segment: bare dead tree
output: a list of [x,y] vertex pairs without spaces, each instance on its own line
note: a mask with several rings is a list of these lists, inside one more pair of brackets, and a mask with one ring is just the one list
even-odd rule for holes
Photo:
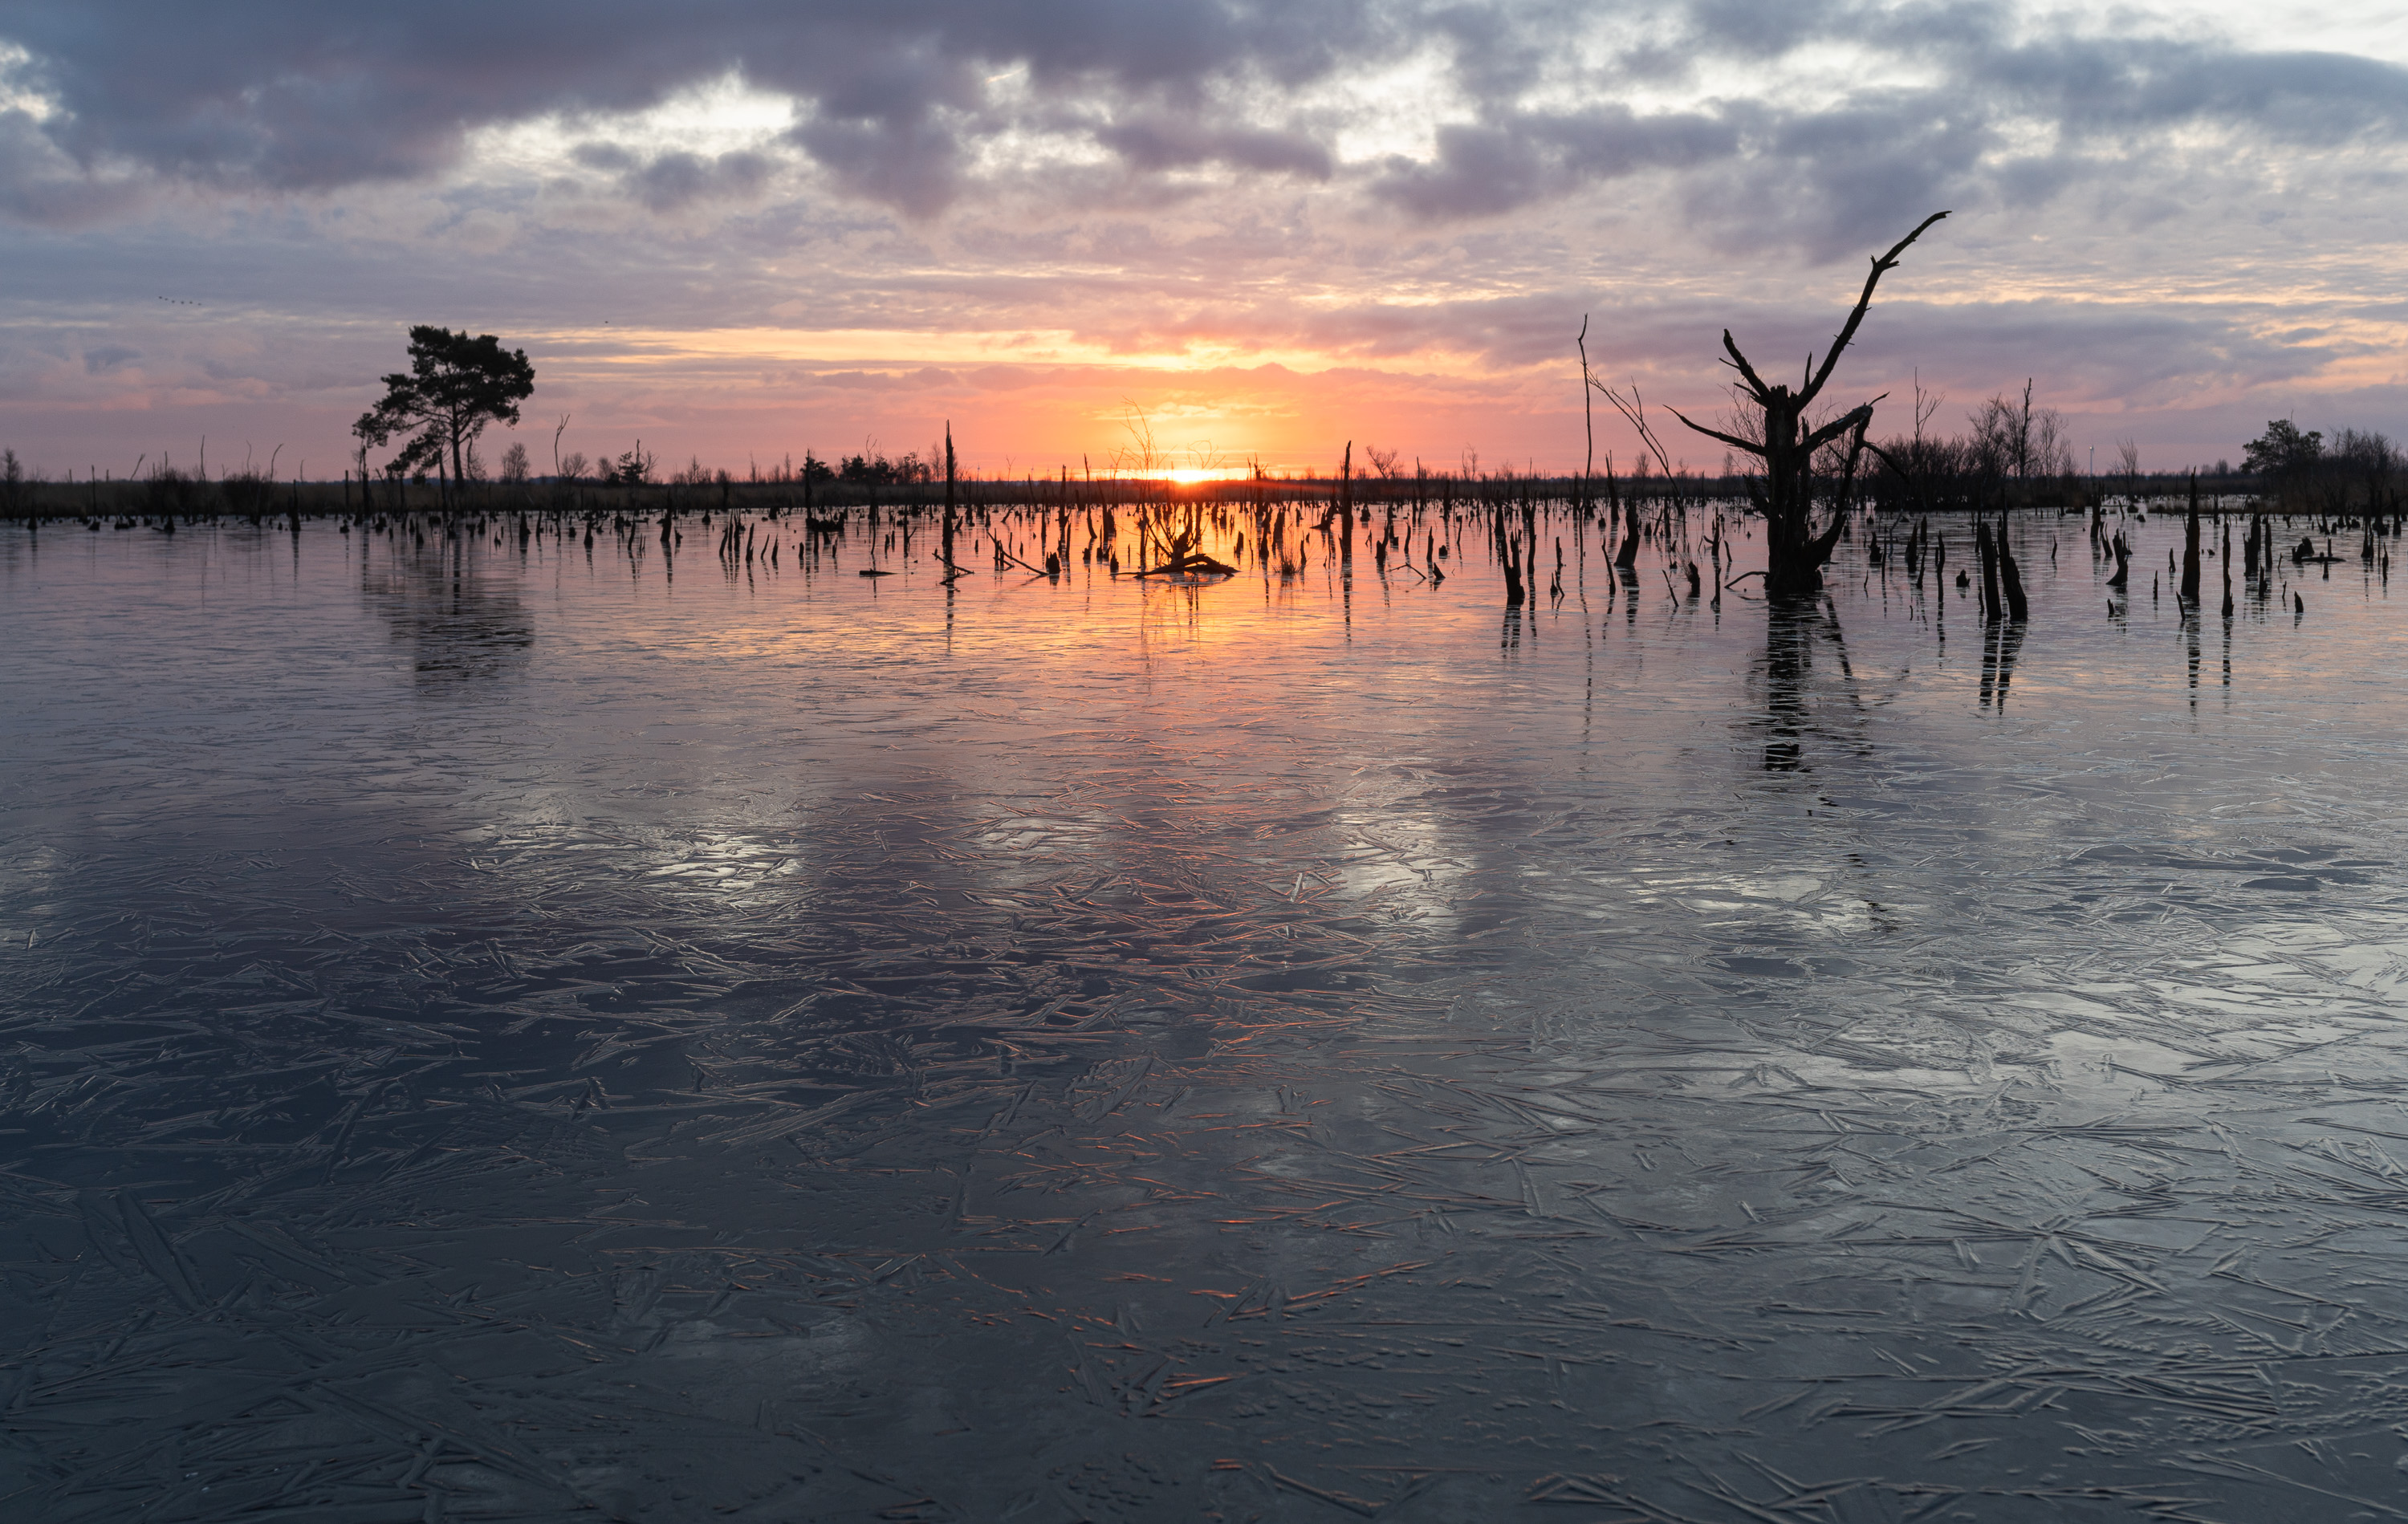
[[1585,335],[1588,324],[1588,314],[1584,314],[1583,323],[1576,340],[1584,377],[1584,412],[1586,452],[1581,490],[1581,503],[1584,511],[1588,499],[1589,483],[1594,474],[1595,451],[1591,391],[1595,388],[1596,382],[1585,355]]
[[2123,438],[2116,441],[2117,460],[2124,484],[2124,495],[2128,499],[2135,498],[2138,492],[2141,476],[2141,452],[2136,438]]
[[[1627,396],[1592,375],[1588,378],[1588,387],[1605,395],[1631,426],[1641,441],[1640,470],[1643,473],[1651,455],[1659,469],[1664,491],[1677,499],[1683,478],[1667,449],[1648,421],[1643,399],[1637,379],[1630,380]],[[1635,494],[1625,499],[1626,513],[1625,536],[1615,561],[1617,568],[1627,569],[1634,566],[1641,535],[1641,518],[1638,498]],[[1608,484],[1610,500],[1613,495],[1612,452],[1608,456]]]
[[1773,596],[1807,595],[1820,589],[1820,570],[1830,556],[1844,520],[1838,516],[1819,534],[1813,528],[1813,463],[1817,450],[1849,438],[1851,463],[1870,424],[1876,398],[1810,428],[1807,415],[1862,322],[1882,276],[1898,265],[1902,252],[1949,212],[1932,214],[1884,254],[1874,259],[1858,301],[1817,368],[1811,354],[1799,390],[1765,382],[1726,329],[1722,336],[1727,361],[1740,375],[1742,393],[1761,413],[1760,441],[1699,425],[1673,408],[1674,416],[1692,430],[1762,459],[1765,467],[1762,504],[1768,529],[1767,591]]

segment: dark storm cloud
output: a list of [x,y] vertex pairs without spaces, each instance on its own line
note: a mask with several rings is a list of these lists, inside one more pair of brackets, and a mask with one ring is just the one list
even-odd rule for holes
[[[989,149],[1015,131],[1084,135],[1138,178],[1211,165],[1233,173],[1356,184],[1406,218],[1430,223],[1490,217],[1639,174],[1677,174],[1689,209],[1710,226],[1784,207],[1774,233],[1829,254],[1935,205],[2032,205],[2143,152],[2190,153],[2173,135],[2200,125],[2311,148],[2400,139],[2408,129],[2408,70],[2329,53],[2245,53],[2198,36],[2073,31],[2003,5],[1775,0],[1698,0],[1684,7],[1415,0],[911,0],[878,5],[712,0],[670,7],[621,0],[338,8],[298,0],[0,7],[0,37],[27,50],[18,79],[58,107],[45,119],[0,111],[0,213],[53,223],[108,215],[143,178],[242,190],[310,191],[425,177],[456,163],[473,130],[558,112],[572,119],[639,109],[730,73],[796,103],[785,142],[844,191],[920,218],[939,214],[973,185]],[[1334,147],[1341,121],[1302,111],[1295,89],[1358,80],[1419,51],[1439,61],[1428,88],[1447,107],[1430,155],[1345,165]],[[1644,112],[1617,98],[1641,84],[1676,83],[1715,62],[1762,67],[1834,42],[1856,46],[1914,85],[1872,82],[1790,104],[1776,91]],[[766,156],[625,153],[624,164],[586,160],[654,211],[761,193],[777,166]],[[1602,21],[1619,28],[1621,51],[1571,64],[1569,40]]]

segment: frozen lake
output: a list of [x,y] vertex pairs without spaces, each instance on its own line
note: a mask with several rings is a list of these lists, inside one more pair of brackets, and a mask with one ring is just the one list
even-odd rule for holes
[[2134,523],[2133,597],[2114,608],[2082,517],[2015,519],[2032,620],[1993,635],[1950,579],[1973,558],[1961,517],[1919,595],[1859,520],[1824,605],[1775,615],[1740,589],[1691,601],[1652,545],[1627,584],[1558,517],[1564,597],[1507,617],[1478,534],[1426,520],[1454,574],[1439,589],[1358,543],[1348,591],[1315,538],[1304,572],[1192,587],[996,571],[979,534],[950,593],[914,542],[810,551],[795,520],[748,522],[750,563],[691,516],[669,564],[650,523],[624,539],[257,527],[0,533],[0,1515],[15,1520],[811,1519],[1937,1521],[2408,1517],[2407,765],[2399,671],[2403,620],[2352,531],[2231,617],[2180,618],[2164,564],[2179,519]]

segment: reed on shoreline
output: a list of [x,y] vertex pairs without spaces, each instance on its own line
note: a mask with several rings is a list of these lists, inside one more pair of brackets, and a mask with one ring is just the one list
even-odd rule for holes
[[[455,483],[273,477],[267,467],[245,466],[214,476],[165,463],[136,477],[73,476],[54,480],[25,473],[0,483],[0,520],[163,520],[253,521],[380,514],[632,516],[731,511],[829,514],[856,509],[918,513],[942,509],[950,493],[962,510],[1034,502],[1123,508],[1172,504],[1239,505],[1268,496],[1330,508],[1349,497],[1359,514],[1449,503],[1565,502],[1604,510],[1670,502],[1747,502],[1747,476],[1686,472],[1598,477],[1499,471],[1327,477],[1307,475],[1188,482],[1148,477],[934,477],[928,480],[747,480],[725,477],[629,483],[584,478]],[[1855,500],[1893,511],[2084,510],[2180,497],[2188,491],[2186,475],[2010,477],[1933,472],[1918,493],[1882,475],[1865,478]],[[2333,476],[2303,482],[2230,472],[2197,477],[2201,490],[2231,511],[2347,514],[2399,512],[2399,492],[2387,482]]]

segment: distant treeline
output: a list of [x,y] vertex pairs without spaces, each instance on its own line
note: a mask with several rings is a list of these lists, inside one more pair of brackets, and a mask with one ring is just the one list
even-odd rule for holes
[[468,450],[465,484],[422,470],[370,477],[348,473],[337,480],[278,477],[252,462],[212,476],[205,463],[185,469],[167,457],[138,463],[136,475],[116,478],[94,472],[54,480],[27,470],[13,449],[0,450],[0,518],[44,518],[136,514],[155,517],[265,517],[291,512],[354,511],[412,502],[421,507],[558,509],[585,503],[653,501],[667,506],[737,502],[754,506],[825,501],[838,506],[942,496],[943,468],[913,451],[894,458],[873,451],[840,457],[833,465],[808,450],[798,463],[790,455],[765,468],[754,463],[740,475],[691,461],[685,468],[663,473],[657,456],[638,443],[617,458],[589,459],[580,451],[562,456],[549,477],[533,474],[524,446],[514,441],[493,470]]
[[1917,386],[1913,404],[1913,432],[1882,441],[1872,451],[1875,463],[1867,468],[1867,494],[1885,506],[1910,508],[1994,508],[2048,504],[2075,506],[2100,495],[2099,485],[2075,459],[2062,416],[2055,407],[2036,407],[2028,380],[2019,400],[1995,394],[1971,413],[1968,434],[1945,437],[1927,432],[1942,399]]
[[1925,432],[1937,401],[1917,390],[1914,432],[1882,441],[1866,481],[1868,496],[1885,508],[1984,509],[2042,506],[2082,506],[2105,497],[2143,498],[2163,493],[2192,477],[2215,495],[2250,494],[2270,509],[2327,513],[2397,511],[2399,484],[2408,468],[2401,449],[2383,433],[2344,429],[2329,447],[2320,433],[2303,433],[2289,420],[2270,420],[2265,433],[2246,445],[2238,471],[2228,461],[2175,471],[2144,471],[2135,441],[2119,440],[2114,460],[2097,468],[2076,458],[2060,412],[2034,406],[2028,382],[2021,397],[1992,396],[1971,414],[1969,432],[1946,438]]
[[[655,486],[695,487],[826,484],[874,487],[933,483],[942,478],[941,458],[924,459],[915,451],[893,459],[873,450],[840,458],[833,467],[808,449],[799,465],[788,455],[766,469],[752,462],[741,477],[724,468],[710,468],[692,456],[687,467],[661,476],[656,457],[638,443],[634,449],[613,461],[589,462],[578,451],[562,458],[553,476],[546,478],[530,478],[523,458],[514,462],[508,451],[498,479],[505,482],[539,480],[552,485]],[[469,472],[471,482],[486,479],[472,460]],[[510,451],[523,453],[515,444]]]
[[[871,450],[825,463],[810,451],[738,474],[691,463],[666,475],[640,443],[613,461],[566,454],[551,476],[530,475],[524,447],[514,442],[490,474],[471,457],[466,484],[424,476],[283,481],[252,462],[216,476],[163,459],[129,477],[75,477],[50,481],[25,470],[13,449],[0,451],[0,518],[243,518],[399,511],[670,512],[717,507],[938,506],[951,491],[965,505],[1057,501],[1094,505],[1246,498],[1267,488],[1296,498],[1341,496],[1364,505],[1558,501],[1598,505],[1750,500],[1755,482],[1743,473],[1651,472],[1643,456],[1635,473],[1553,474],[1482,471],[1475,459],[1456,473],[1399,466],[1393,451],[1367,451],[1374,469],[1182,484],[1149,475],[945,477],[941,464],[912,451],[895,459]],[[1915,432],[1882,441],[1845,492],[1892,511],[2090,506],[2111,498],[2144,499],[2186,491],[2190,477],[2215,498],[2254,497],[2267,510],[2335,514],[2396,512],[2408,461],[2384,434],[2344,429],[2331,439],[2279,420],[2245,447],[2242,466],[2147,473],[2129,441],[2095,473],[2076,460],[2057,410],[2032,406],[2028,391],[2021,400],[1995,396],[1972,414],[1969,433],[1949,438],[1927,433],[1931,399],[1918,397]],[[1836,467],[1816,484],[1818,492],[1842,487]]]
[[2246,447],[2243,468],[2259,485],[2259,492],[2287,507],[2335,514],[2359,510],[2388,513],[2399,506],[2399,483],[2408,473],[2408,456],[2381,432],[2342,429],[2329,445],[2320,432],[2301,432],[2293,420],[2278,420],[2269,421],[2265,434]]

